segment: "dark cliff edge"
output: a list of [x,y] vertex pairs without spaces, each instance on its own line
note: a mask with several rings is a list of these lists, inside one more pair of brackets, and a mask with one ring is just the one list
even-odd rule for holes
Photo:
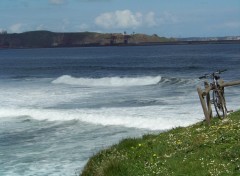
[[190,44],[200,44],[223,43],[240,43],[240,40],[230,40],[223,38],[219,40],[203,40],[205,41],[197,40],[183,40],[172,38],[159,37],[159,36],[155,34],[151,35],[141,34],[133,34],[109,33],[84,32],[65,33],[61,33],[46,31],[29,31],[31,32],[15,33],[11,34],[5,33],[0,33],[0,48],[44,48],[67,47],[88,47],[95,46],[93,47],[100,46],[136,46],[157,45],[161,45]]

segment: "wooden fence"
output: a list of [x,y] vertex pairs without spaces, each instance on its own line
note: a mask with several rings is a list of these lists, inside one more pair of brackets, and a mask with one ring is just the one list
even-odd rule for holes
[[[205,89],[203,90],[199,87],[198,86],[197,90],[200,100],[200,102],[202,107],[206,122],[209,124],[210,124],[210,121],[213,116],[212,113],[211,103],[210,92],[213,88],[211,87],[207,81],[205,81],[204,84]],[[226,83],[222,80],[220,80],[219,83],[220,88],[228,87],[229,86],[240,85],[240,81],[226,82]]]

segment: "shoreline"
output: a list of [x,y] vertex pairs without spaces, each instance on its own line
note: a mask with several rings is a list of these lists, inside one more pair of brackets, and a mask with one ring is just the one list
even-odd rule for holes
[[63,45],[47,47],[14,47],[0,46],[0,49],[29,49],[48,48],[75,48],[94,47],[121,47],[140,46],[153,46],[172,45],[199,45],[218,44],[240,44],[240,40],[208,40],[204,41],[178,41],[160,42],[150,42],[132,43],[126,44],[122,43],[112,44],[106,44],[104,45],[95,43],[91,44],[70,45]]
[[83,169],[80,175],[84,176],[95,175],[103,175],[107,176],[116,175],[184,175],[213,175],[224,174],[229,175],[240,174],[239,158],[240,154],[239,133],[237,132],[240,126],[240,111],[238,110],[223,120],[216,118],[212,119],[211,126],[208,126],[205,121],[199,122],[193,125],[186,127],[178,127],[163,133],[156,134],[148,134],[141,137],[143,138],[128,138],[123,140],[107,149],[104,149],[90,158],[88,162]]

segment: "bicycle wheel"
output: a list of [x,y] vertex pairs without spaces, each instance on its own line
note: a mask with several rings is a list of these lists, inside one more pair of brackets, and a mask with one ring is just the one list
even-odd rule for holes
[[217,115],[220,119],[223,119],[226,115],[225,101],[224,98],[221,93],[217,90],[213,90],[213,102]]

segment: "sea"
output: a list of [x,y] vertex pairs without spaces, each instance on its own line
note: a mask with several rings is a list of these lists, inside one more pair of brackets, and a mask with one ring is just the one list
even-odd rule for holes
[[[180,45],[97,47],[67,48],[17,49],[0,49],[0,176],[72,176],[79,175],[90,157],[102,150],[126,138],[136,138],[146,134],[154,134],[178,127],[185,127],[205,119],[204,118],[196,88],[203,85],[203,80],[197,79],[202,75],[223,69],[228,70],[220,75],[226,82],[240,80],[240,44],[198,44],[194,45]],[[226,87],[225,92],[228,110],[240,110],[240,86]]]

